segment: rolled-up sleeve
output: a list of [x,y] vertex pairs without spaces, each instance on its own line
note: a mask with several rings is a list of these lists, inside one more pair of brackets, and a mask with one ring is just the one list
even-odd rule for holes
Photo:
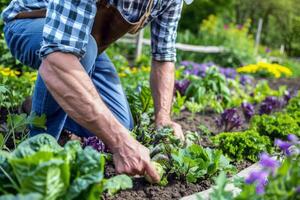
[[156,18],[156,19],[151,22],[151,37],[152,55],[153,59],[159,61],[167,61],[176,62],[176,46],[175,48],[177,34],[177,30],[178,24],[181,14],[183,4],[183,0],[173,0],[168,6],[163,13]]
[[43,32],[43,39],[40,51],[40,57],[44,57],[51,53],[58,51],[60,52],[71,53],[75,55],[80,58],[82,58],[86,52],[86,48],[91,31],[95,15],[97,10],[96,5],[96,0],[50,0],[47,8],[47,12]]

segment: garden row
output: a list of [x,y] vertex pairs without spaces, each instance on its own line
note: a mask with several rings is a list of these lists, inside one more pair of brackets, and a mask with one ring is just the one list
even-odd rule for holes
[[[212,180],[222,172],[218,179],[216,190],[222,190],[225,175],[233,175],[246,166],[260,159],[266,170],[257,173],[265,178],[254,178],[247,180],[248,185],[238,184],[244,189],[238,199],[248,199],[248,197],[267,199],[295,199],[300,197],[297,191],[299,184],[299,171],[295,166],[299,163],[298,140],[296,136],[300,136],[300,96],[283,86],[276,90],[271,88],[266,81],[258,81],[251,76],[238,73],[255,73],[255,76],[290,76],[291,72],[286,68],[282,66],[263,63],[243,67],[236,70],[218,67],[211,63],[203,64],[184,62],[177,72],[176,90],[174,97],[173,114],[178,118],[185,112],[191,113],[182,123],[194,123],[199,116],[210,116],[215,128],[201,124],[194,125],[193,132],[186,130],[186,139],[184,143],[173,136],[173,130],[167,127],[156,130],[153,125],[153,104],[149,87],[146,78],[149,71],[149,67],[135,68],[122,68],[119,73],[126,88],[128,99],[134,118],[136,126],[132,133],[135,138],[150,149],[152,159],[161,175],[161,181],[157,186],[148,182],[142,177],[138,178],[131,178],[125,175],[115,175],[109,151],[101,141],[94,137],[84,139],[82,144],[78,141],[69,141],[62,148],[53,137],[46,134],[27,139],[27,133],[26,126],[33,123],[43,128],[46,120],[44,116],[17,114],[17,106],[32,92],[27,89],[32,88],[34,76],[28,79],[29,72],[19,73],[9,69],[2,69],[1,84],[0,90],[2,99],[1,104],[2,114],[8,116],[1,120],[0,141],[1,146],[0,163],[0,199],[97,199],[101,198],[116,199],[174,199],[207,189],[212,184]],[[281,168],[278,161],[274,161],[267,154],[276,154],[278,149],[272,144],[276,140],[276,146],[282,148],[288,157],[283,160]],[[280,182],[280,190],[290,195],[281,195],[271,192],[273,187],[278,187]],[[270,178],[270,184],[265,184],[268,174]],[[228,195],[225,190],[215,194]],[[274,163],[271,167],[263,163],[267,162]],[[290,142],[283,142],[287,137]],[[128,190],[115,194],[120,190]],[[268,168],[273,171],[270,175]],[[26,82],[22,84],[23,77]]]

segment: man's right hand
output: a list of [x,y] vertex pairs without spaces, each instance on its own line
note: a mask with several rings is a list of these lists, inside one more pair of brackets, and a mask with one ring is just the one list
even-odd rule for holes
[[114,149],[113,154],[113,159],[117,173],[124,173],[132,176],[137,175],[148,175],[154,183],[158,183],[160,181],[160,177],[155,168],[151,163],[149,150],[133,138],[130,135],[127,140],[120,146]]

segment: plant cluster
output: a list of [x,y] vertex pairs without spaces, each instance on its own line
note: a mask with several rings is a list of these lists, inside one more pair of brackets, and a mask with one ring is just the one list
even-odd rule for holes
[[[281,150],[281,154],[276,157],[272,157],[266,153],[261,153],[259,162],[260,168],[257,170],[251,172],[247,178],[242,182],[240,178],[226,179],[226,175],[222,172],[215,180],[216,186],[213,187],[213,191],[210,195],[210,199],[215,200],[223,199],[234,200],[283,200],[300,199],[300,176],[299,172],[300,152],[300,141],[297,136],[291,134],[287,136],[287,142],[279,139],[275,139],[275,146]],[[241,191],[239,192],[227,191],[225,186],[231,183],[236,187],[236,191]]]
[[279,78],[283,76],[288,77],[292,76],[292,71],[288,68],[284,66],[282,66],[278,64],[273,64],[262,62],[258,62],[257,64],[253,64],[237,68],[237,72],[241,73],[254,74],[263,77],[268,77],[273,76],[271,77]]
[[253,117],[251,123],[250,122],[250,127],[258,132],[262,135],[263,135],[270,137],[273,141],[275,138],[279,138],[283,139],[287,137],[288,135],[293,133],[297,135],[300,135],[300,128],[295,118],[294,118],[292,113],[285,113],[279,112],[272,115],[265,115],[257,116]]
[[221,151],[202,147],[199,143],[200,138],[198,134],[193,132],[186,133],[186,141],[183,143],[173,135],[173,129],[169,128],[162,128],[148,134],[148,136],[143,135],[142,137],[136,136],[141,139],[141,143],[149,147],[152,161],[156,162],[158,167],[162,173],[161,185],[167,185],[169,176],[176,177],[181,180],[185,180],[193,183],[198,181],[199,179],[213,176],[221,171],[234,172],[234,169],[230,162],[226,157],[222,155]]
[[0,107],[5,108],[15,108],[21,104],[25,99],[27,97],[31,95],[37,75],[37,73],[35,72],[25,72],[21,73],[20,71],[13,70],[9,68],[6,68],[0,67]]
[[261,136],[257,131],[253,130],[246,130],[248,131],[238,132],[227,132],[221,133],[213,137],[212,138],[213,143],[225,154],[231,158],[238,161],[243,161],[241,160],[247,159],[255,162],[258,158],[257,155],[262,152],[265,151],[271,152],[271,143],[270,139],[266,136]]
[[49,200],[62,199],[98,199],[103,192],[107,191],[112,194],[118,190],[130,187],[132,183],[130,178],[119,177],[115,177],[110,180],[105,180],[104,175],[105,155],[98,152],[89,147],[82,149],[79,141],[73,141],[69,142],[62,148],[53,137],[47,134],[40,134],[21,143],[11,154],[3,151],[0,152],[0,190],[1,198],[13,199],[13,195],[19,194],[33,196],[37,199]]

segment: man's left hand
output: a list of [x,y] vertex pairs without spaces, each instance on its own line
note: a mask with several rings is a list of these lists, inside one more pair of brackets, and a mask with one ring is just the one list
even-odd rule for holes
[[185,139],[181,125],[171,120],[166,120],[168,121],[160,121],[156,122],[156,127],[168,127],[173,128],[174,132],[174,135],[182,141],[186,140]]

